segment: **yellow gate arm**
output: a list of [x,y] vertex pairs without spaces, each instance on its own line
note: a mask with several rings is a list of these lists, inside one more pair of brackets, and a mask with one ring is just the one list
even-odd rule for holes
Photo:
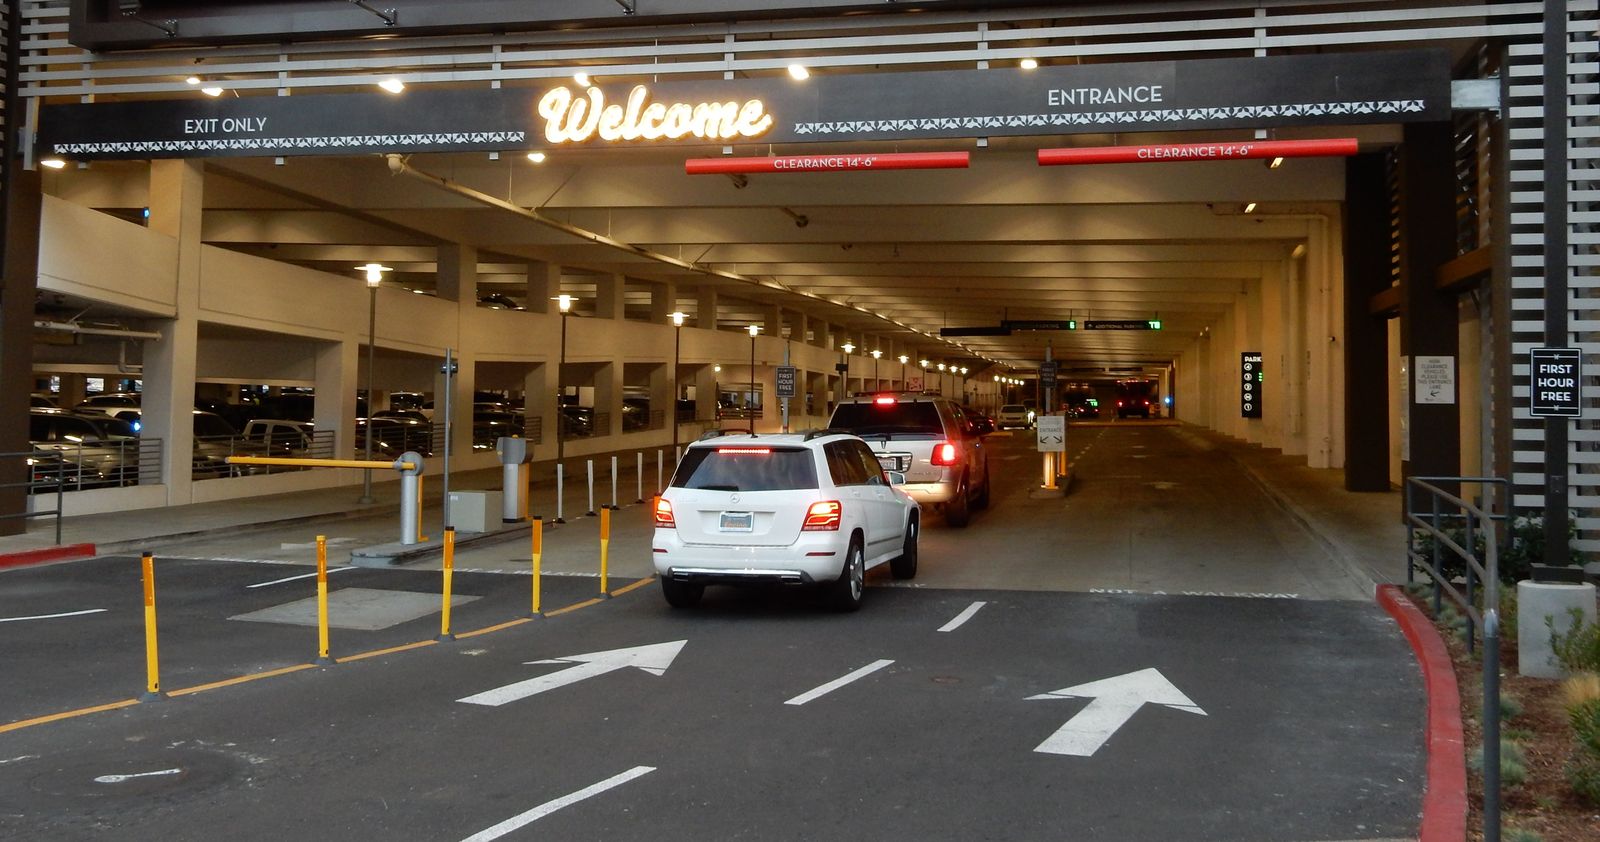
[[321,467],[367,469],[392,469],[404,471],[416,470],[416,464],[406,461],[385,462],[381,461],[278,457],[231,456],[226,458],[227,464],[303,467]]

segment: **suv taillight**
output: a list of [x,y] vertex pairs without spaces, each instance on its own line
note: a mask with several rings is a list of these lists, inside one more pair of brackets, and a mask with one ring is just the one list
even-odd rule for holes
[[802,531],[836,531],[840,528],[841,520],[841,504],[837,501],[821,501],[811,504],[806,514],[802,527]]
[[658,498],[655,508],[654,515],[654,523],[656,528],[675,528],[675,520],[671,504],[665,499]]
[[953,466],[959,464],[959,450],[956,444],[949,442],[942,442],[934,446],[931,458],[931,464],[935,466]]

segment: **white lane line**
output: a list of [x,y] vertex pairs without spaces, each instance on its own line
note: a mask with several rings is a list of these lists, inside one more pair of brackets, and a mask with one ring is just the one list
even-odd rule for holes
[[784,704],[799,706],[807,703],[894,663],[894,660],[879,660],[853,671],[841,677],[786,701]]
[[50,619],[78,616],[105,612],[109,609],[98,608],[78,611],[54,614],[29,616],[6,618],[0,618],[0,623]]
[[565,796],[553,800],[506,820],[466,838],[463,842],[490,842],[529,824],[547,815],[654,771],[655,767],[639,766]]
[[972,618],[981,608],[987,604],[985,601],[975,601],[959,614],[937,630],[939,632],[950,632],[955,630]]
[[120,783],[139,778],[174,775],[181,774],[183,770],[179,767],[170,769],[140,773],[120,774],[111,774],[99,776],[93,779],[96,783],[111,784]]
[[[249,585],[245,586],[248,590],[263,587],[310,578],[317,576],[316,572],[302,574]],[[327,571],[330,575],[345,570],[356,569],[352,566],[331,568]]]

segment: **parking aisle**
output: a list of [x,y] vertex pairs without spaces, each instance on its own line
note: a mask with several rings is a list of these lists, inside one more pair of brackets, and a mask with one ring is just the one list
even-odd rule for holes
[[878,589],[858,615],[832,614],[792,591],[712,593],[696,612],[672,611],[640,592],[541,623],[425,649],[14,733],[0,779],[0,833],[67,839],[110,831],[122,839],[165,839],[224,828],[234,838],[324,837],[351,832],[389,839],[467,839],[500,827],[506,839],[1099,838],[1125,840],[1379,839],[1414,834],[1421,788],[1420,689],[1405,643],[1376,608],[1356,603],[1113,595]]

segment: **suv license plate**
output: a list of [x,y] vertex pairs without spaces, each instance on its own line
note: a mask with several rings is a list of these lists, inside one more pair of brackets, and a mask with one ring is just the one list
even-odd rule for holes
[[905,458],[900,456],[884,455],[880,455],[876,458],[884,470],[902,472],[906,471]]
[[753,528],[753,514],[748,513],[722,513],[720,520],[721,531],[728,532],[750,532]]

